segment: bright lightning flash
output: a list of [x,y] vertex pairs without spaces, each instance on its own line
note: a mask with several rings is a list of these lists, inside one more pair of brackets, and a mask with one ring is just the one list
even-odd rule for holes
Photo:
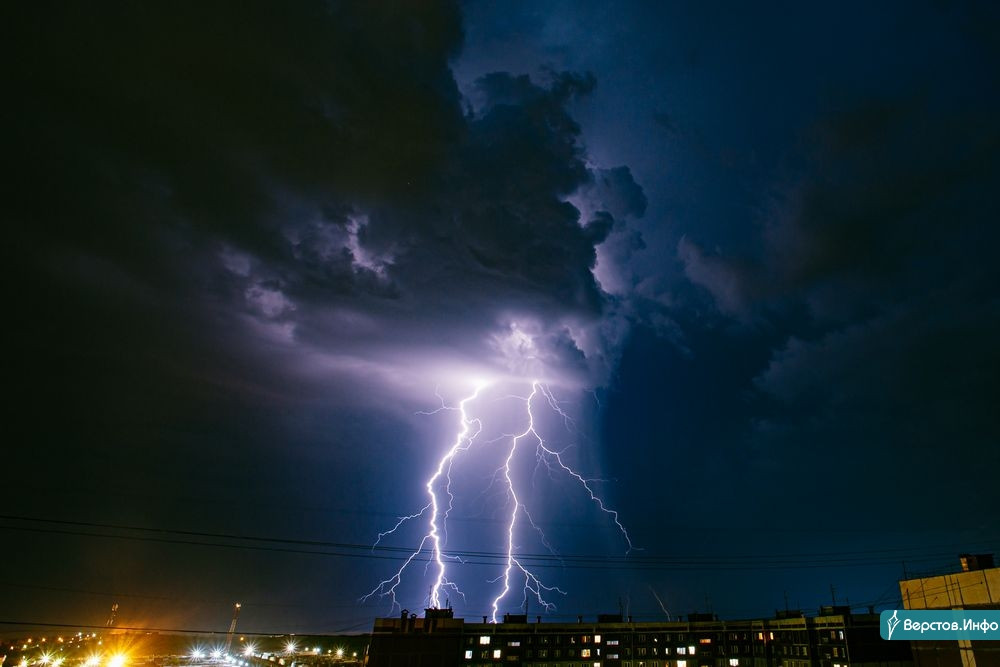
[[[496,471],[495,480],[502,480],[508,508],[502,573],[491,581],[501,586],[491,605],[492,619],[496,623],[502,601],[510,592],[515,578],[523,582],[523,606],[532,597],[550,613],[556,606],[545,597],[553,593],[565,595],[564,591],[554,586],[546,586],[517,556],[516,536],[522,519],[541,536],[542,542],[551,550],[545,534],[533,520],[524,500],[524,483],[518,476],[515,460],[534,453],[536,465],[545,465],[550,473],[563,473],[582,487],[599,509],[610,517],[631,551],[631,540],[616,511],[609,508],[593,488],[594,479],[587,479],[565,462],[561,452],[549,446],[536,428],[535,411],[540,403],[552,410],[570,428],[574,424],[549,389],[538,381],[533,381],[528,396],[505,396],[523,404],[525,426],[520,431],[482,444],[488,446],[510,438],[501,467]],[[441,608],[443,588],[463,594],[447,574],[448,561],[462,561],[459,556],[446,553],[448,517],[454,505],[451,474],[457,457],[471,448],[483,429],[482,418],[470,416],[470,404],[480,397],[485,385],[481,384],[455,406],[447,406],[441,398],[441,408],[424,414],[433,414],[447,409],[459,412],[459,428],[454,441],[438,462],[434,471],[425,484],[429,501],[419,512],[400,518],[392,528],[379,534],[375,545],[409,521],[425,517],[427,529],[416,548],[393,575],[361,598],[363,602],[376,595],[390,598],[393,611],[398,607],[397,594],[405,570],[426,551],[426,569],[433,569],[434,577],[427,600],[428,608]]]
[[[376,544],[385,536],[394,532],[405,522],[428,514],[428,530],[415,550],[392,577],[383,581],[374,589],[362,598],[362,602],[376,594],[391,597],[393,608],[398,606],[396,591],[402,580],[402,574],[410,564],[430,543],[431,559],[436,567],[437,575],[430,591],[428,603],[430,608],[441,608],[441,588],[448,588],[462,594],[455,584],[447,579],[445,560],[451,558],[442,553],[443,539],[442,533],[446,531],[445,524],[453,505],[454,497],[451,491],[451,472],[455,457],[459,452],[467,450],[481,430],[481,422],[477,419],[470,419],[465,406],[478,397],[484,385],[478,385],[473,394],[460,401],[456,408],[450,408],[443,403],[439,410],[456,409],[460,414],[460,429],[453,444],[440,460],[436,469],[425,485],[430,500],[419,513],[400,518],[392,529],[379,534]],[[448,499],[447,507],[441,512],[439,497],[441,484]]]

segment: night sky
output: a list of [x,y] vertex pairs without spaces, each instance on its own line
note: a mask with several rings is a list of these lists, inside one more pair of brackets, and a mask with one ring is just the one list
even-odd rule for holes
[[[619,611],[647,620],[704,610],[735,619],[836,602],[892,607],[902,574],[955,567],[958,553],[1000,551],[1000,177],[999,12],[995,3],[311,2],[7,2],[0,11],[7,335],[0,513],[0,621],[103,625],[115,601],[122,626],[225,630],[237,600],[244,632],[368,631],[374,617],[399,613],[387,597],[360,598],[394,573],[428,530],[426,512],[371,548],[381,533],[429,503],[425,484],[461,429],[460,401],[482,390],[467,406],[481,434],[455,457],[446,553],[464,557],[447,571],[466,596],[445,591],[457,615],[475,619],[491,612],[513,502],[502,471],[514,434],[524,431],[532,380],[541,382],[530,406],[540,437],[616,514],[634,546],[580,484],[524,438],[510,471],[539,532],[519,520],[514,547],[547,587],[551,613],[532,597],[527,612],[559,620]],[[422,611],[434,579],[424,551],[397,588],[399,606]],[[499,612],[523,609],[522,580],[516,576]]]

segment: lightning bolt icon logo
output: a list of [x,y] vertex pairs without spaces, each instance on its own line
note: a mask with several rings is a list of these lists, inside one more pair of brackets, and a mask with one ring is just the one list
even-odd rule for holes
[[888,639],[891,640],[893,632],[895,628],[900,622],[897,615],[898,611],[894,609],[892,617],[887,620],[888,632]]

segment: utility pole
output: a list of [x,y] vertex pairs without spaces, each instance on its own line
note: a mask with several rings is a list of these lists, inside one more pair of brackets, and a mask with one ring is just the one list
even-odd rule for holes
[[234,612],[230,626],[227,635],[227,640],[225,645],[224,654],[228,655],[231,647],[241,607],[241,603],[237,602],[234,605]]

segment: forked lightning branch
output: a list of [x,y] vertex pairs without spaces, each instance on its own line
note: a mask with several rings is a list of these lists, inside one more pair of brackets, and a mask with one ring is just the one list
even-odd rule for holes
[[443,608],[449,592],[465,597],[449,572],[462,564],[461,556],[448,550],[448,521],[456,502],[453,475],[466,457],[490,453],[501,456],[501,463],[492,476],[492,484],[500,484],[504,501],[499,509],[504,517],[498,540],[504,545],[499,572],[487,581],[496,587],[490,605],[493,622],[497,620],[501,606],[516,589],[521,593],[521,606],[533,599],[549,613],[555,609],[554,599],[566,591],[548,584],[519,558],[518,538],[524,531],[533,530],[545,546],[555,554],[545,533],[532,517],[528,499],[532,481],[517,463],[530,455],[535,467],[544,466],[549,480],[562,476],[583,490],[590,503],[605,515],[620,534],[628,551],[632,550],[632,542],[616,511],[610,508],[594,488],[594,480],[583,475],[568,463],[563,451],[549,444],[539,431],[537,417],[540,410],[547,410],[569,428],[573,422],[546,385],[534,380],[522,395],[505,395],[516,407],[516,414],[504,416],[520,424],[516,431],[487,440],[482,437],[487,416],[475,408],[487,385],[481,385],[455,405],[443,405],[425,415],[454,410],[458,418],[454,439],[438,461],[424,484],[427,496],[424,506],[413,514],[399,518],[395,525],[378,535],[376,545],[384,538],[397,532],[406,523],[424,521],[425,530],[417,545],[396,571],[362,598],[364,602],[374,597],[389,598],[394,610],[400,606],[397,596],[405,577],[423,574],[431,579],[426,605],[430,608]]

